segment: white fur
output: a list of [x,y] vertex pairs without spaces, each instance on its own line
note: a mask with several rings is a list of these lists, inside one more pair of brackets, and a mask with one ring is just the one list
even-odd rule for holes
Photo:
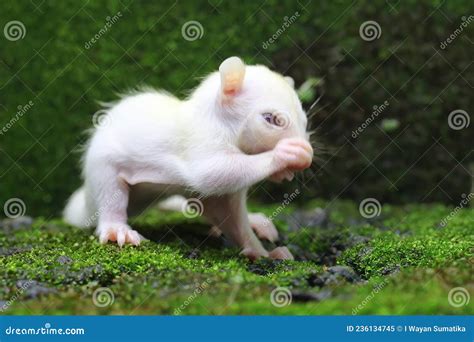
[[[306,130],[306,116],[291,83],[287,79],[263,66],[245,66],[239,58],[233,56],[221,64],[220,71],[209,75],[187,100],[182,101],[166,93],[148,90],[125,97],[108,109],[107,119],[93,133],[84,156],[84,186],[73,194],[64,212],[65,221],[78,226],[97,225],[96,231],[101,242],[116,241],[120,245],[126,243],[139,244],[142,237],[127,225],[128,213],[139,212],[165,194],[193,194],[203,199],[205,216],[239,246],[251,258],[269,255],[251,229],[246,206],[246,190],[252,185],[267,178],[279,181],[292,178],[293,173],[309,166],[313,157]],[[289,122],[282,127],[268,122],[261,115],[266,112],[275,113],[274,118],[283,118]],[[292,257],[280,248],[269,256]]]

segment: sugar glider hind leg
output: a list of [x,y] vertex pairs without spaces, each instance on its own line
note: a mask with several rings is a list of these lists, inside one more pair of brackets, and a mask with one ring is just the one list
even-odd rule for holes
[[[249,222],[251,227],[260,239],[265,239],[273,242],[278,240],[278,232],[275,226],[271,220],[266,217],[263,213],[249,213],[248,216]],[[187,200],[183,195],[173,195],[164,200],[159,202],[157,206],[159,209],[171,211],[182,211],[186,208]],[[221,235],[222,233],[218,226],[212,226],[209,232],[210,235],[217,237]]]

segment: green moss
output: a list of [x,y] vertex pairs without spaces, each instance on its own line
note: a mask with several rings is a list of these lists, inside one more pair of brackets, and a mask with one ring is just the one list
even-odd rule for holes
[[[464,209],[451,219],[443,229],[437,223],[451,211],[444,206],[384,206],[381,217],[374,221],[363,221],[357,216],[357,207],[349,202],[331,203],[330,228],[307,227],[295,232],[289,232],[282,215],[277,222],[284,243],[289,245],[296,256],[307,260],[277,262],[263,259],[253,263],[240,256],[237,249],[224,247],[221,239],[207,237],[205,223],[185,218],[181,214],[150,211],[134,220],[134,226],[151,239],[138,247],[127,246],[120,248],[113,244],[101,245],[89,230],[81,230],[67,226],[59,220],[36,220],[32,227],[0,232],[0,300],[7,301],[14,299],[5,312],[9,314],[174,314],[178,307],[180,314],[459,314],[473,313],[472,304],[458,308],[449,305],[447,298],[449,290],[457,285],[472,291],[474,231],[474,214],[472,209]],[[359,281],[351,283],[343,279],[321,286],[309,280],[326,275],[331,263],[352,266]],[[293,293],[293,304],[279,308],[272,305],[270,299],[271,291],[278,286],[290,289]],[[94,305],[92,299],[94,291],[101,287],[108,287],[114,294],[114,304],[102,308]],[[253,205],[254,209],[260,209],[269,213],[276,208]],[[37,281],[22,291],[21,281]],[[307,206],[325,205],[321,200]],[[288,208],[284,214],[290,214],[296,208]],[[306,301],[309,296],[323,299]],[[361,222],[350,227],[348,222]],[[198,288],[204,289],[196,294]]]
[[408,206],[403,210],[388,207],[386,212],[393,213],[393,217],[383,221],[389,231],[378,234],[367,245],[359,245],[346,251],[343,256],[341,261],[350,265],[366,277],[383,273],[384,271],[400,267],[423,266],[434,267],[443,265],[453,260],[457,260],[463,257],[472,257],[474,244],[474,224],[473,209],[467,209],[461,212],[443,228],[439,223],[450,213],[443,206]]

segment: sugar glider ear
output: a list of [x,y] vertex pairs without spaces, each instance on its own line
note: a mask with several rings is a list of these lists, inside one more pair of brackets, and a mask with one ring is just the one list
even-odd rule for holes
[[221,79],[221,90],[224,95],[230,97],[235,95],[241,90],[243,82],[245,75],[245,65],[240,58],[234,56],[226,59],[221,64],[219,68]]
[[295,83],[293,78],[289,76],[285,76],[284,78],[287,83],[293,88],[294,88]]

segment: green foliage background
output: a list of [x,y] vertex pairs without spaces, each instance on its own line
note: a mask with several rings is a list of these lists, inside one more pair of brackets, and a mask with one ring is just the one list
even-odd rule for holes
[[[472,1],[298,1],[158,1],[33,1],[0,2],[0,26],[18,19],[26,26],[26,37],[17,41],[9,41],[0,34],[0,125],[4,126],[15,115],[18,106],[33,101],[34,105],[9,131],[0,136],[0,203],[17,196],[26,202],[28,214],[56,215],[72,191],[80,185],[79,153],[74,152],[86,138],[84,131],[91,126],[92,115],[100,108],[96,101],[114,101],[116,94],[141,84],[166,89],[182,97],[199,82],[199,78],[216,69],[223,58],[238,54],[248,63],[262,63],[294,77],[298,86],[311,76],[323,79],[316,92],[325,92],[313,121],[313,127],[318,127],[320,140],[332,149],[333,154],[325,156],[315,176],[306,176],[302,200],[315,196],[355,198],[375,197],[382,201],[445,201],[457,203],[461,194],[469,192],[471,179],[468,170],[472,157],[472,126],[458,131],[450,129],[447,122],[448,114],[455,109],[463,109],[472,115],[472,89],[474,82],[472,62],[474,25],[470,25],[443,51],[439,46],[473,11],[474,5]],[[375,105],[380,105],[387,100],[391,105],[356,139],[351,138],[352,131],[365,121]],[[359,35],[359,25],[368,20],[376,20],[382,28],[381,38],[367,43]],[[180,28],[190,20],[198,20],[204,28],[203,38],[194,41],[183,40]],[[301,15],[267,50],[261,47],[295,11]],[[84,45],[119,11],[123,15],[89,50]],[[286,188],[267,186],[267,200]],[[384,119],[396,119],[399,125],[384,125]]]

